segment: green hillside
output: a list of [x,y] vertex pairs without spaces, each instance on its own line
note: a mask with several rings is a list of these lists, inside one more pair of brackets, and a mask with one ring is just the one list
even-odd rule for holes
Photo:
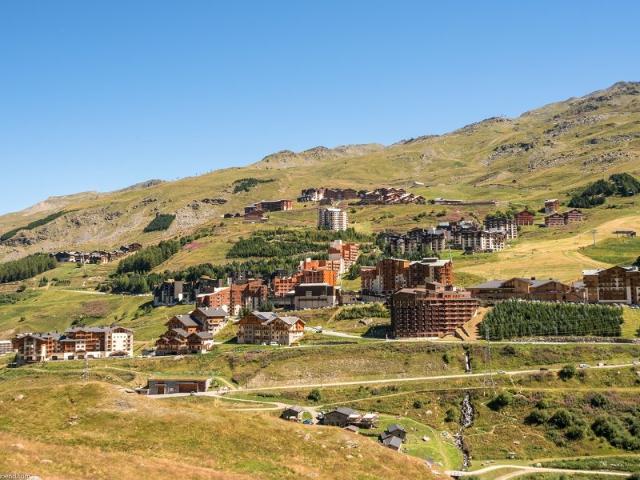
[[[244,205],[261,199],[278,198],[296,198],[302,188],[317,186],[368,188],[384,185],[404,187],[428,198],[490,199],[538,208],[542,198],[554,196],[567,201],[571,190],[614,173],[640,174],[640,83],[618,83],[607,89],[533,110],[513,119],[491,118],[444,135],[405,140],[386,147],[374,144],[339,147],[333,150],[320,147],[296,154],[287,151],[274,154],[244,168],[230,168],[171,182],[153,182],[107,194],[90,193],[48,200],[30,209],[0,217],[0,235],[49,217],[53,220],[29,230],[21,229],[0,244],[0,257],[14,258],[30,252],[70,248],[109,248],[133,241],[148,243],[189,233],[204,225],[220,223],[223,213],[241,211]],[[177,216],[166,230],[143,232],[157,213]],[[364,227],[377,229],[385,225],[365,216],[357,219]],[[409,211],[419,213],[432,207],[398,207],[399,218]],[[292,215],[286,222],[312,217]],[[56,219],[54,214],[63,210],[67,212]],[[305,205],[296,204],[295,208],[304,211]],[[460,213],[467,214],[469,209],[463,208]],[[151,178],[159,172],[149,172]]]

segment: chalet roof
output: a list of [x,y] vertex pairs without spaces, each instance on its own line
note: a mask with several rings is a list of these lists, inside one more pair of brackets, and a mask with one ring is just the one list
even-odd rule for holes
[[275,313],[271,312],[267,312],[253,311],[252,314],[258,318],[264,321],[268,320],[272,320],[278,316]]
[[395,449],[400,449],[402,445],[402,441],[399,437],[395,436],[390,436],[386,438],[381,442],[385,445],[385,446],[394,448]]
[[358,412],[350,408],[346,407],[339,407],[334,410],[333,411],[346,416],[357,415]]
[[195,335],[204,340],[208,340],[213,338],[213,334],[210,332],[196,332],[189,335]]
[[189,335],[186,330],[185,330],[181,328],[175,328],[170,331],[172,331],[179,335],[178,336],[182,337],[186,337]]
[[295,412],[299,414],[304,412],[304,410],[302,407],[298,406],[292,406],[285,408],[285,411],[291,411]]
[[188,327],[196,327],[200,325],[188,315],[180,314],[182,315],[176,315],[174,318],[178,320],[183,326]]
[[288,316],[284,317],[279,317],[282,321],[290,325],[293,325],[299,321],[300,321],[300,318],[299,317],[291,316]]
[[226,311],[221,308],[205,307],[198,307],[196,310],[208,317],[225,317],[228,315]]
[[389,425],[386,431],[390,433],[397,432],[404,432],[406,431],[404,427],[402,425],[396,424],[393,424]]
[[501,288],[505,282],[506,281],[502,280],[495,279],[472,286],[471,289],[488,289]]

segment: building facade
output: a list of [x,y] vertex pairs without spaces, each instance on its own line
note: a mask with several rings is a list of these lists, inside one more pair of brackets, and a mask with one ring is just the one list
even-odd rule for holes
[[554,279],[538,280],[535,277],[531,278],[522,278],[516,277],[508,280],[492,280],[468,288],[472,296],[481,300],[491,302],[512,299],[519,299],[539,301],[560,302],[579,302],[584,299],[583,290],[574,287]]
[[61,333],[33,333],[19,334],[12,339],[12,348],[17,351],[16,358],[17,363],[26,363],[41,362],[53,360],[67,360],[93,358],[126,357],[133,357],[133,331],[126,328],[115,325],[107,327],[77,327],[71,328]]
[[477,299],[471,297],[470,292],[458,290],[435,283],[431,283],[422,288],[408,288],[399,290],[390,298],[391,322],[392,331],[395,338],[412,337],[440,337],[454,334],[456,329],[473,318],[476,314],[479,303]]
[[247,344],[267,344],[276,343],[279,345],[290,345],[300,340],[304,334],[304,329],[305,323],[297,317],[289,316],[280,316],[272,312],[261,312],[255,311],[241,318],[238,323],[238,330],[237,339],[238,343]]
[[348,222],[347,213],[343,210],[339,208],[329,207],[322,207],[318,209],[318,221],[317,223],[318,229],[338,231],[345,231],[348,227]]
[[515,214],[515,221],[518,226],[529,226],[534,224],[535,216],[533,213],[525,209],[522,211]]
[[587,270],[583,272],[583,280],[586,291],[586,300],[591,303],[603,303],[640,304],[640,269],[637,267],[627,267],[615,266],[607,269],[591,270]]

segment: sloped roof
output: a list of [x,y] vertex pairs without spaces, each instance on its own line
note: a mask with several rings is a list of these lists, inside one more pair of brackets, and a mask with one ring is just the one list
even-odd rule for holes
[[183,326],[188,327],[196,327],[200,325],[196,322],[196,321],[192,319],[190,315],[186,315],[182,314],[183,315],[176,315],[174,318],[178,320]]
[[225,316],[225,317],[228,315],[226,311],[221,308],[205,307],[199,307],[195,310],[199,311],[208,317],[216,317]]

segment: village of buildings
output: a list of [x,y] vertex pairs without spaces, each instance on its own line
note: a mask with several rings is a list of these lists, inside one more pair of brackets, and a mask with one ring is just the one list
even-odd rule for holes
[[[391,315],[386,340],[455,338],[468,341],[467,326],[477,317],[480,307],[507,300],[638,305],[640,301],[640,269],[621,266],[584,271],[581,281],[568,283],[552,278],[521,277],[494,279],[465,288],[458,287],[451,252],[458,249],[466,254],[499,252],[517,239],[521,228],[534,225],[535,214],[526,208],[511,215],[489,215],[481,222],[474,220],[443,221],[426,228],[417,228],[404,232],[381,231],[376,242],[388,255],[372,265],[359,265],[360,286],[358,290],[342,290],[340,280],[360,259],[361,247],[357,242],[337,240],[327,242],[325,259],[302,259],[295,274],[286,275],[276,272],[266,278],[239,278],[217,279],[202,277],[195,281],[165,280],[153,291],[153,306],[192,305],[191,312],[169,317],[149,356],[205,354],[216,346],[216,334],[229,325],[235,325],[235,343],[273,347],[296,347],[308,331],[317,331],[295,314],[300,311],[366,303],[384,304]],[[102,326],[75,326],[62,332],[38,332],[22,333],[0,343],[0,353],[16,353],[16,365],[38,362],[132,357],[135,331],[114,324]],[[317,202],[317,229],[343,232],[349,228],[348,212],[340,204],[353,201],[360,205],[427,204],[425,199],[394,187],[359,192],[350,189],[311,188],[302,191],[298,202]],[[316,417],[321,423],[350,429],[371,428],[378,424],[377,414],[339,407]],[[209,379],[155,379],[139,391],[151,395],[204,392],[211,387]],[[59,262],[106,263],[143,248],[141,244],[130,244],[116,251],[60,252],[52,254]],[[561,211],[559,200],[544,201],[544,228],[558,228],[585,220],[584,214],[578,208]],[[281,199],[252,203],[246,207],[243,215],[246,222],[269,222],[269,212],[292,210],[294,200]],[[402,425],[391,425],[379,438],[389,448],[400,450],[406,434]],[[282,419],[305,422],[305,408],[292,406],[283,410]],[[433,204],[457,204],[457,200],[434,199]],[[269,311],[260,310],[266,304],[273,306]]]

